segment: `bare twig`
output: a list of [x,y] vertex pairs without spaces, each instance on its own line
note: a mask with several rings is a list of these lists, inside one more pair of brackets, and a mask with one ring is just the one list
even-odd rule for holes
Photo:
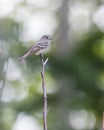
[[45,84],[45,73],[44,75],[45,69],[45,65],[46,65],[48,61],[48,57],[45,61],[42,54],[40,54],[40,58],[42,67],[41,77],[42,75],[42,83],[43,95],[43,99],[44,97],[43,102],[44,102],[43,111],[43,118],[44,126],[44,130],[47,130],[47,96]]
[[103,113],[103,117],[102,126],[102,130],[104,130],[104,111]]

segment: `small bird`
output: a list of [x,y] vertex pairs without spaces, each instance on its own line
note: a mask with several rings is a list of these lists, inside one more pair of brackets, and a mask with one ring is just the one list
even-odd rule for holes
[[22,61],[29,56],[33,54],[40,55],[38,54],[42,54],[48,51],[50,47],[50,42],[52,39],[52,37],[48,35],[43,35],[40,39],[39,41],[38,41],[34,44],[32,46],[23,56],[18,59],[18,61]]

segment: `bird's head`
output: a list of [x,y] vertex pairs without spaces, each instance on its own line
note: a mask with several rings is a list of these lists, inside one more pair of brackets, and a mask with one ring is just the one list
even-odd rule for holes
[[48,40],[52,40],[52,37],[48,35],[44,35],[40,38],[43,39]]

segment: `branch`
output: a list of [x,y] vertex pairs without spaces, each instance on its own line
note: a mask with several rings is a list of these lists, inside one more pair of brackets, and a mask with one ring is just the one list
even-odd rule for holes
[[102,130],[104,130],[104,111],[103,113],[103,117],[102,126]]
[[42,82],[43,96],[43,104],[44,102],[43,111],[43,118],[44,126],[44,130],[47,130],[47,96],[45,82],[45,73],[44,75],[45,69],[45,65],[46,65],[48,61],[48,57],[45,61],[42,54],[40,54],[40,58],[42,67],[41,78],[42,76]]

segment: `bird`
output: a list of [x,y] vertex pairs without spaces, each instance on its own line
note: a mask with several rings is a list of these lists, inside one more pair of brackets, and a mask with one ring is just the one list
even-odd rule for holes
[[52,39],[52,37],[48,35],[44,35],[40,38],[39,42],[38,40],[35,44],[34,43],[30,49],[28,49],[28,50],[25,54],[18,59],[18,61],[22,61],[29,56],[33,54],[40,55],[38,54],[43,54],[49,50],[50,48],[50,42]]

